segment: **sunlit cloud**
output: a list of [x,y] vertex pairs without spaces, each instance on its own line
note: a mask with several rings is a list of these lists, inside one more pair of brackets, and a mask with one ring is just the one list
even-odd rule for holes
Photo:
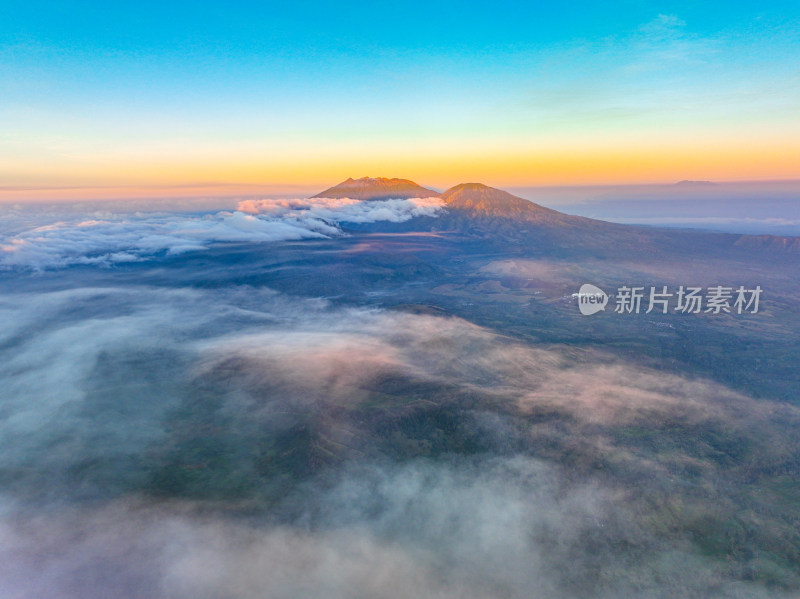
[[[85,220],[77,217],[30,227],[37,218],[24,211],[13,215],[23,222],[23,228],[0,238],[0,265],[8,267],[50,268],[78,264],[110,265],[166,255],[174,255],[206,249],[213,243],[226,242],[267,243],[281,241],[334,237],[344,235],[340,223],[363,223],[380,221],[401,222],[420,216],[437,216],[443,208],[443,202],[437,198],[396,199],[369,202],[347,199],[245,200],[240,202],[236,211],[224,211],[202,215],[167,213],[150,213],[106,214],[104,218]],[[14,226],[10,221],[5,227]]]

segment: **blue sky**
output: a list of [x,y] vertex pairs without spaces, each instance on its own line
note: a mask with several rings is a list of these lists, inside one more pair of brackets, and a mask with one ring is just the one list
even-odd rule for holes
[[178,2],[167,3],[7,2],[0,7],[0,131],[0,186],[173,184],[209,181],[232,183],[293,183],[367,174],[416,177],[445,185],[472,173],[496,183],[532,184],[665,181],[671,178],[791,178],[800,125],[800,4],[793,2],[626,2],[521,3],[413,2],[358,5],[350,3]]

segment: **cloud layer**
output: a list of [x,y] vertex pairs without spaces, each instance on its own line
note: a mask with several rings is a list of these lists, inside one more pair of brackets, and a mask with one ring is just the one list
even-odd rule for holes
[[7,223],[0,241],[0,266],[42,269],[63,267],[73,264],[91,264],[108,265],[142,260],[162,255],[202,250],[217,242],[248,242],[257,243],[333,237],[343,234],[340,223],[365,223],[379,221],[402,222],[418,216],[437,216],[444,203],[437,198],[388,200],[368,202],[346,199],[319,199],[249,200],[240,202],[237,210],[201,215],[177,213],[155,213],[101,214],[92,219],[77,218],[69,213],[42,215],[39,219],[29,214],[15,215],[18,225],[16,230]]
[[[762,549],[791,545],[792,530],[776,505],[764,509],[746,481],[754,474],[792,462],[797,411],[752,399],[709,381],[694,380],[622,363],[600,352],[557,346],[533,347],[455,318],[340,307],[246,287],[221,290],[133,288],[93,288],[0,298],[0,444],[5,448],[0,458],[0,594],[11,598],[178,597],[489,597],[760,597],[767,593],[737,568],[772,568],[784,583],[792,573]],[[735,515],[757,553],[722,561],[697,550],[695,535],[712,538]]]
[[[160,505],[135,500],[5,521],[0,529],[3,544],[0,590],[11,599],[46,596],[70,599],[125,597],[278,599],[342,597],[400,599],[419,597],[476,599],[488,596],[527,599],[584,596],[604,598],[689,596],[698,592],[708,597],[772,597],[751,584],[733,584],[718,580],[704,561],[679,550],[660,550],[657,538],[638,526],[625,505],[615,505],[615,496],[591,485],[562,490],[553,470],[533,460],[503,459],[457,466],[425,462],[353,472],[341,478],[331,490],[316,493],[310,505],[327,510],[305,525],[274,525],[252,518],[225,517],[182,502]],[[615,544],[632,544],[640,554],[622,562]]]

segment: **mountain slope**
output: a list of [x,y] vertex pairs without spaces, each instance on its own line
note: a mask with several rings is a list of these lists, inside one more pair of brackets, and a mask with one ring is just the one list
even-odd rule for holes
[[348,198],[362,200],[376,200],[439,197],[439,193],[421,186],[407,179],[389,178],[378,177],[378,178],[363,177],[355,180],[350,178],[312,197],[317,198]]
[[562,227],[585,226],[600,222],[592,219],[568,215],[539,205],[501,190],[478,183],[465,183],[454,186],[439,196],[445,201],[448,210],[477,219],[511,219],[518,223],[533,223],[538,225]]

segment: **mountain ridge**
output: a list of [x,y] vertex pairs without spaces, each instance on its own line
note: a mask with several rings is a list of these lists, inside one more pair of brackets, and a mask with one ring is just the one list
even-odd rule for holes
[[452,187],[444,192],[440,196],[450,210],[458,210],[474,218],[485,219],[499,218],[512,219],[520,223],[524,222],[545,225],[577,226],[584,225],[593,220],[577,216],[573,216],[551,209],[501,190],[479,183],[463,183]]
[[348,198],[366,201],[375,200],[420,198],[425,197],[440,197],[439,193],[421,186],[407,179],[376,177],[363,177],[358,179],[349,178],[342,182],[315,195],[311,198],[332,198],[337,199]]
[[800,238],[668,230],[659,228],[620,224],[565,213],[545,207],[505,191],[475,182],[458,184],[440,193],[423,187],[408,179],[363,177],[359,179],[350,178],[312,197],[317,198],[350,198],[364,201],[429,197],[438,197],[444,201],[446,212],[434,217],[419,217],[400,223],[349,224],[353,229],[377,232],[408,231],[444,231],[457,232],[473,238],[520,245],[524,247],[601,250],[605,252],[651,252],[685,245],[687,235],[704,247],[720,245],[736,250],[760,250],[796,253],[800,251]]

